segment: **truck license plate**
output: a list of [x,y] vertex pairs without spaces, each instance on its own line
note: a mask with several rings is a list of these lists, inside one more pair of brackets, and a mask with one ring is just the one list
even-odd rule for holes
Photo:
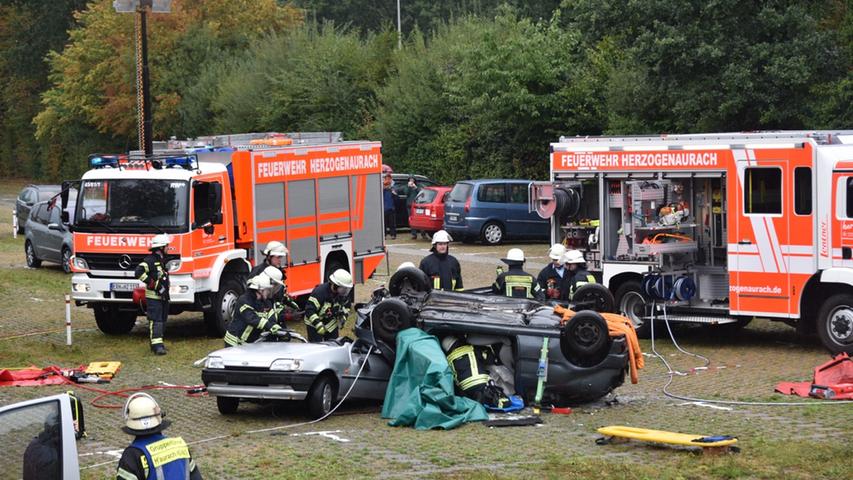
[[110,291],[117,291],[132,292],[140,284],[134,283],[110,283]]

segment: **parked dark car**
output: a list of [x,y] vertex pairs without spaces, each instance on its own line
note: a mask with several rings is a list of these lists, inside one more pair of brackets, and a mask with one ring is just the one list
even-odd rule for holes
[[411,208],[410,217],[410,227],[417,230],[426,232],[433,233],[441,229],[443,225],[444,215],[444,203],[451,189],[450,187],[442,187],[435,186],[431,187],[425,187],[420,191]]
[[414,177],[416,185],[420,188],[428,186],[435,186],[436,182],[422,175],[415,175],[399,173],[392,173],[393,187],[393,191],[398,194],[395,200],[395,206],[396,224],[397,228],[408,227],[409,225],[408,210],[406,204],[406,197],[408,181],[409,177]]
[[[473,292],[449,292],[430,289],[430,280],[417,268],[402,268],[391,277],[387,289],[377,289],[370,302],[356,309],[361,324],[372,329],[379,344],[394,345],[397,333],[405,328],[418,327],[439,338],[451,335],[472,345],[490,348],[499,360],[499,364],[509,369],[514,391],[529,403],[535,395],[540,354],[544,338],[548,338],[548,370],[544,399],[556,405],[574,404],[592,401],[604,396],[623,383],[629,360],[627,340],[622,336],[610,337],[606,321],[594,310],[584,310],[584,305],[612,309],[614,302],[607,289],[598,284],[585,284],[586,292],[577,292],[583,299],[582,304],[571,305],[578,313],[563,326],[552,306],[535,301]],[[601,302],[600,293],[605,295],[607,301]]]
[[[37,203],[32,206],[30,215],[26,222],[24,231],[25,239],[25,253],[27,266],[31,268],[39,268],[42,262],[46,261],[60,264],[66,273],[70,273],[70,266],[69,262],[73,251],[73,237],[67,225],[63,224],[60,213],[61,209],[59,202],[46,201]],[[73,213],[76,202],[76,195],[70,194],[68,210],[69,218],[73,217]]]
[[45,201],[61,192],[61,185],[38,185],[30,184],[22,189],[16,201],[16,214],[18,221],[18,233],[23,233],[26,222],[30,214],[31,209],[34,204],[41,201]]
[[537,213],[528,212],[528,187],[532,180],[490,179],[482,179],[458,182],[453,188],[445,204],[444,228],[455,240],[468,241],[480,240],[485,243],[495,245],[509,239],[541,240],[549,241],[549,220],[541,218]]

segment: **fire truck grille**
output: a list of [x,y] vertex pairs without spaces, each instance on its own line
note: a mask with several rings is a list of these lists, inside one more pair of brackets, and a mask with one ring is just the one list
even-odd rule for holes
[[[142,262],[147,254],[93,253],[81,253],[76,255],[85,260],[91,270],[105,270],[134,271],[137,265]],[[167,257],[166,261],[172,259]]]

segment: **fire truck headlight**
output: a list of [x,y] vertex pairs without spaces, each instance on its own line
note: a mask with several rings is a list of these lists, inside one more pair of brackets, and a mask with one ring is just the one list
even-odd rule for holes
[[170,294],[183,294],[188,292],[189,288],[187,285],[171,285],[169,291],[170,289]]
[[89,270],[88,264],[85,259],[78,257],[74,256],[72,259],[72,264],[76,269],[81,270]]
[[176,271],[180,269],[181,265],[181,260],[179,259],[174,259],[166,263],[166,267],[167,271],[171,273]]
[[87,283],[74,283],[72,287],[74,292],[81,293],[89,292],[91,290],[91,286]]

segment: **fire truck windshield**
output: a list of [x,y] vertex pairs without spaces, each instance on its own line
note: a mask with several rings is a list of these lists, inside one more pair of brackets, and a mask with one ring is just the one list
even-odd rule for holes
[[111,179],[109,180],[83,180],[77,203],[75,230],[90,232],[145,232],[178,233],[188,230],[188,216],[189,190],[187,181],[175,180],[126,179]]

